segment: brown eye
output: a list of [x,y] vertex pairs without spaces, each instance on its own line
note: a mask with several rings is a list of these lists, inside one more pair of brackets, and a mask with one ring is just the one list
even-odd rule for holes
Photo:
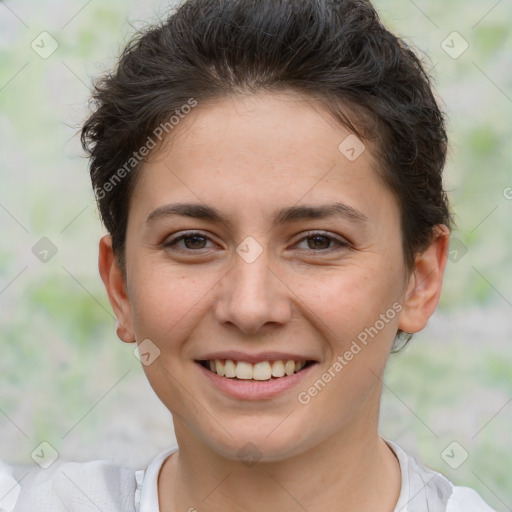
[[310,249],[328,249],[332,240],[327,237],[322,235],[316,235],[312,237],[308,237],[308,245]]
[[[190,233],[185,233],[170,239],[163,244],[164,247],[169,248],[180,251],[197,251],[203,249],[209,249],[206,245],[209,239],[209,238],[201,233],[189,232]],[[184,244],[180,244],[181,241]]]
[[329,252],[349,247],[350,244],[344,240],[333,237],[324,233],[309,233],[308,235],[300,240],[299,243],[300,244],[306,241],[308,247],[299,249],[303,249],[310,250],[314,252]]
[[201,236],[193,235],[194,236],[189,236],[183,237],[184,243],[187,248],[192,249],[200,249],[204,248],[204,245],[206,238]]

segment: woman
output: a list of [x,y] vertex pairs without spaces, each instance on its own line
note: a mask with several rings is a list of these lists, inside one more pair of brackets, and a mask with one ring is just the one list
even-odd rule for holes
[[127,46],[114,73],[97,82],[93,112],[82,129],[82,141],[91,158],[91,179],[107,234],[100,240],[99,270],[118,321],[117,334],[126,343],[136,343],[149,383],[172,414],[179,448],[159,455],[147,469],[135,473],[104,462],[68,463],[25,480],[14,510],[246,511],[408,511],[485,512],[491,510],[474,490],[455,486],[440,474],[426,468],[393,443],[378,437],[378,424],[382,379],[389,353],[423,328],[439,303],[452,220],[442,180],[447,142],[443,117],[434,98],[428,78],[414,52],[383,27],[369,2],[350,0],[189,0],[163,24],[141,35]]

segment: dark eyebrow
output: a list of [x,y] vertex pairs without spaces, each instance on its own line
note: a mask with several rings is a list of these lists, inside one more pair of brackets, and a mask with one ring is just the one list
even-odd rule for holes
[[175,204],[168,204],[157,208],[148,215],[146,222],[148,224],[162,218],[174,216],[181,216],[207,220],[220,223],[225,221],[219,211],[212,207],[200,204],[177,203]]
[[[319,219],[335,216],[342,217],[352,222],[359,223],[367,223],[368,219],[366,215],[350,206],[343,203],[338,202],[330,204],[318,206],[294,206],[285,208],[280,210],[273,216],[273,225],[288,223],[300,220]],[[160,206],[149,214],[146,220],[147,225],[161,218],[176,216],[181,216],[229,224],[227,220],[223,217],[220,211],[212,207],[201,204],[178,203]]]
[[274,224],[279,224],[296,221],[296,220],[319,219],[336,216],[345,218],[350,221],[357,223],[368,223],[368,217],[361,212],[350,206],[340,202],[318,206],[295,206],[283,209],[278,212],[274,219]]

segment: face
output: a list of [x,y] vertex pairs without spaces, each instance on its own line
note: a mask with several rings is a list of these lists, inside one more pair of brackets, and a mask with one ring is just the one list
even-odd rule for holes
[[[378,163],[368,145],[363,151],[347,130],[318,105],[290,92],[229,98],[199,105],[172,132],[173,140],[157,152],[139,174],[130,205],[126,239],[126,284],[114,264],[106,239],[100,249],[100,268],[125,341],[136,340],[149,355],[144,370],[155,392],[172,413],[178,440],[193,440],[228,458],[235,458],[246,442],[256,446],[264,460],[279,460],[299,454],[333,438],[376,429],[383,372],[397,329],[421,329],[433,308],[413,308],[418,281],[405,279],[398,202],[377,176]],[[209,360],[220,359],[219,373],[226,372],[230,378],[211,372]]]

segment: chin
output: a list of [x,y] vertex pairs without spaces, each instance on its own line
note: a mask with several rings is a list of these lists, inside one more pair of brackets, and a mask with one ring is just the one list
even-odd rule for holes
[[[249,467],[258,462],[277,462],[285,460],[297,455],[308,449],[305,445],[305,439],[307,435],[306,429],[290,423],[285,425],[286,419],[283,423],[284,416],[271,421],[259,422],[252,420],[246,422],[245,428],[240,425],[228,429],[231,436],[222,430],[218,439],[209,438],[205,440],[212,450],[218,454],[228,459],[241,461]],[[272,427],[268,428],[270,423]]]

